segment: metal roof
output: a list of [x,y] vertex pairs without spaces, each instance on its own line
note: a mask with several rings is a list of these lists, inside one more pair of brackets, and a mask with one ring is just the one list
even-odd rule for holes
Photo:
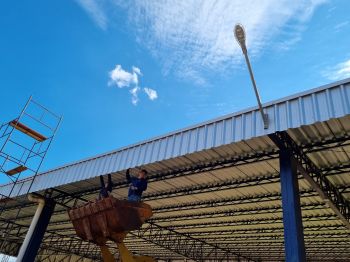
[[[235,113],[165,135],[133,145],[57,168],[43,173],[36,178],[33,186],[30,191],[34,192],[91,178],[98,176],[116,172],[130,168],[158,162],[222,146],[288,129],[295,128],[344,116],[350,114],[350,78],[341,81],[304,92],[262,105],[269,117],[269,128],[265,130],[257,107]],[[16,187],[11,195],[13,197],[27,193],[30,182]],[[11,186],[0,186],[0,193],[8,196]]]
[[[72,207],[76,197],[92,200],[96,198],[99,185],[98,176],[111,173],[116,186],[112,194],[123,199],[127,194],[124,169],[141,165],[150,172],[149,187],[143,198],[154,209],[154,216],[140,230],[129,235],[124,242],[135,253],[152,256],[160,260],[172,259],[182,261],[186,256],[196,260],[191,250],[200,244],[208,260],[231,254],[227,259],[233,261],[240,255],[242,260],[279,261],[284,259],[282,210],[279,173],[278,148],[267,135],[279,131],[286,131],[318,168],[346,199],[350,199],[350,78],[263,105],[270,118],[269,129],[265,130],[256,107],[200,124],[114,151],[42,173],[35,180],[32,191],[42,193],[48,188],[55,188],[52,196]],[[301,175],[299,179],[304,232],[308,261],[350,261],[350,232],[334,212]],[[94,261],[99,260],[97,248],[77,238],[67,215],[66,207],[57,205],[46,234],[38,260],[43,261],[47,254],[65,261],[64,255],[74,254]],[[21,190],[17,189],[13,196],[17,195],[17,202],[9,202],[3,215],[8,218],[15,217],[19,203],[23,207],[12,232],[14,240],[7,243],[7,248],[1,247],[0,252],[13,254],[22,240],[36,208],[22,194],[25,190],[25,181]],[[173,237],[186,242],[181,248],[170,241]],[[11,185],[3,185],[0,190],[3,195]]]

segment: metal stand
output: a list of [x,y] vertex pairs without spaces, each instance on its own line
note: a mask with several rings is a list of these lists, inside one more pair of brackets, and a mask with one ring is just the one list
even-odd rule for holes
[[[23,195],[27,195],[30,191],[32,186],[59,126],[62,118],[35,101],[30,97],[20,113],[18,117],[0,126],[0,174],[2,181],[10,185],[9,189],[5,192],[1,190],[0,195],[0,234],[1,236],[0,247],[3,247],[14,225],[13,221],[17,219],[22,209],[20,200],[14,196]],[[9,203],[19,205],[20,207],[14,212],[5,212],[5,208]]]

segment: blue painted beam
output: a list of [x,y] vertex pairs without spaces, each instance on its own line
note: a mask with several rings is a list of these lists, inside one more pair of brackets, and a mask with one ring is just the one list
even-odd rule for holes
[[299,191],[297,175],[297,168],[296,163],[291,153],[286,150],[281,150],[279,158],[280,162],[280,170],[281,188],[282,196],[283,218],[284,229],[285,251],[286,262],[301,262],[306,261],[305,246],[304,241],[302,220],[301,213]]

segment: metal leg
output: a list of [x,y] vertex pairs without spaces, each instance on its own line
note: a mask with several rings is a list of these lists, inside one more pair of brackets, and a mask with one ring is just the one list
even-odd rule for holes
[[100,248],[103,259],[104,262],[114,262],[116,261],[114,257],[109,250],[107,246],[100,246]]
[[119,250],[120,256],[122,262],[154,262],[157,261],[153,258],[148,256],[133,256],[133,255],[127,248],[123,242],[116,242]]
[[120,257],[122,262],[135,262],[133,255],[127,248],[124,243],[118,243],[117,241],[118,250],[119,248]]
[[300,203],[298,181],[296,164],[290,152],[286,150],[280,150],[280,173],[282,197],[283,215],[285,245],[286,262],[299,262],[306,261],[305,249]]
[[108,174],[108,186],[106,188],[109,193],[112,191],[113,187],[113,183],[111,178],[111,174]]
[[51,217],[54,211],[55,206],[55,202],[53,200],[47,199],[44,207],[37,222],[37,224],[33,232],[29,241],[29,243],[25,251],[24,252],[24,257],[26,262],[36,261],[35,260],[36,256],[40,246]]

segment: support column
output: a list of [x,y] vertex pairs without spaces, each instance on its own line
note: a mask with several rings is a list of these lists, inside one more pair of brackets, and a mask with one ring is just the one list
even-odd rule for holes
[[280,162],[280,170],[281,190],[282,196],[283,218],[284,229],[285,251],[286,262],[302,262],[306,261],[305,246],[304,241],[302,219],[301,213],[299,192],[296,163],[291,153],[287,150],[280,150],[280,154],[279,158]]
[[48,225],[51,217],[54,211],[55,205],[56,203],[51,199],[45,199],[45,204],[42,210],[36,225],[29,239],[28,245],[24,251],[24,253],[22,261],[29,262],[34,262],[38,251],[42,242],[42,240]]

